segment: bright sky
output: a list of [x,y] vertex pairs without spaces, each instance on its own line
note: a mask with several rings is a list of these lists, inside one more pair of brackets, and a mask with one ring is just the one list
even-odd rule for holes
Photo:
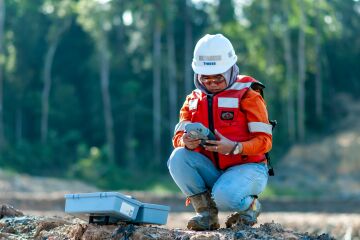
[[[240,22],[244,21],[243,16],[243,11],[242,13],[243,6],[249,5],[255,0],[233,0],[233,2],[235,9],[235,13],[239,20]],[[206,3],[215,4],[217,5],[220,0],[191,0],[195,5],[201,3]],[[357,1],[359,0],[355,0],[353,1]]]
[[191,1],[195,4],[203,2],[212,3],[214,3],[218,1],[216,0],[193,0]]
[[[241,5],[246,5],[252,2],[254,0],[233,0],[234,4],[238,6],[238,5],[243,6]],[[191,1],[195,4],[203,2],[215,4],[217,4],[219,0],[193,0]],[[355,0],[353,1],[357,1],[359,0]]]
[[128,10],[124,12],[122,17],[123,19],[124,25],[128,26],[132,24],[133,20],[132,14],[131,11]]
[[111,1],[112,0],[96,0],[97,2],[101,4],[105,4]]

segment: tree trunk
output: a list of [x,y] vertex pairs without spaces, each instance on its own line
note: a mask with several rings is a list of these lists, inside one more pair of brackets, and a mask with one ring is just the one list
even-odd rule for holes
[[[136,157],[135,146],[135,133],[136,121],[135,113],[133,109],[129,109],[127,117],[126,135],[125,140],[125,144],[127,151],[127,161],[126,166],[130,167],[129,168],[129,169],[136,170],[139,161]],[[136,99],[136,97],[132,95],[130,96],[129,102],[135,103]]]
[[[123,155],[124,159],[118,159],[117,163],[127,167],[132,170],[136,170],[138,166],[139,161],[136,157],[135,130],[137,122],[137,118],[135,116],[135,108],[130,108],[127,113],[126,121],[125,138],[123,138],[125,142],[123,143],[126,149]],[[124,0],[118,0],[116,5],[117,11],[120,17],[119,24],[116,29],[117,47],[116,49],[118,54],[116,63],[119,64],[119,69],[121,68],[121,64],[125,63],[126,59],[123,57],[126,46],[125,45],[125,28],[122,16],[124,12]],[[134,92],[129,92],[126,98],[126,102],[132,104],[136,104],[136,96]],[[117,145],[118,145],[121,140],[117,141]],[[119,81],[123,81],[120,78]]]
[[286,67],[286,84],[287,94],[286,98],[287,98],[286,104],[287,120],[287,133],[289,138],[292,143],[295,139],[295,122],[294,89],[294,66],[291,49],[292,49],[290,35],[288,25],[289,24],[288,20],[289,8],[284,4],[288,4],[287,2],[283,3],[284,25],[283,41],[284,47],[284,55]]
[[16,112],[16,117],[15,128],[16,144],[16,145],[20,145],[22,141],[22,136],[23,128],[22,130],[23,125],[23,121],[22,110],[19,106]]
[[155,24],[154,28],[153,39],[153,82],[154,80],[153,87],[153,131],[154,157],[154,163],[156,164],[160,163],[161,159],[161,23],[158,15],[157,17],[156,15],[154,24]]
[[267,44],[266,58],[267,68],[266,70],[269,75],[273,75],[274,74],[275,56],[274,51],[275,53],[275,48],[274,35],[272,29],[272,16],[273,12],[271,2],[270,0],[266,0],[265,2],[264,0],[265,8],[265,17],[267,29],[267,36],[266,40]]
[[116,30],[117,43],[118,49],[120,55],[123,55],[124,47],[125,36],[124,29],[124,25],[123,21],[122,16],[124,12],[124,0],[118,0],[117,4],[116,6],[118,10],[117,11],[120,17],[119,18],[119,25]]
[[44,85],[42,93],[42,105],[41,126],[41,141],[44,145],[46,143],[48,132],[48,126],[49,104],[49,98],[52,79],[51,78],[51,71],[54,57],[58,44],[58,39],[55,40],[55,41],[51,43],[49,48],[46,53],[44,65],[43,77]]
[[100,71],[100,80],[102,97],[103,105],[104,116],[105,126],[106,140],[108,149],[109,159],[109,163],[114,164],[115,162],[115,140],[114,133],[113,120],[111,102],[109,88],[110,54],[108,47],[106,38],[103,35],[99,41]]
[[172,17],[173,1],[171,0],[169,2],[171,10],[166,14],[168,14],[167,33],[167,50],[168,65],[167,63],[168,69],[168,80],[169,86],[168,84],[169,106],[169,122],[170,136],[172,136],[174,128],[177,122],[177,88],[176,63],[175,48],[175,44],[173,28],[173,15]]
[[45,144],[47,140],[48,130],[48,126],[49,104],[49,98],[51,87],[52,81],[51,74],[54,57],[61,37],[62,35],[70,25],[71,21],[69,20],[65,20],[64,25],[59,28],[54,35],[49,37],[53,40],[50,40],[49,47],[46,53],[44,63],[43,78],[44,84],[42,94],[42,103],[41,126],[41,140],[42,144]]
[[266,86],[267,90],[266,91],[267,99],[271,100],[274,99],[275,91],[274,85],[271,80],[275,77],[275,70],[274,72],[275,66],[275,47],[274,36],[272,28],[272,16],[273,12],[272,7],[272,2],[269,0],[267,0],[263,2],[265,10],[265,20],[267,28],[266,41],[266,70],[267,78],[265,78],[263,82]]
[[320,7],[316,6],[316,17],[317,15],[316,24],[317,33],[315,36],[316,40],[315,41],[316,47],[315,45],[316,64],[316,68],[315,89],[315,104],[316,116],[317,120],[322,120],[323,113],[322,92],[323,94],[322,79],[322,66],[321,68],[322,63],[321,44],[321,34],[320,36],[321,31],[321,27],[319,21],[320,13],[319,8]]
[[321,57],[321,47],[320,36],[317,35],[316,38],[316,60],[316,73],[315,88],[316,102],[315,106],[316,112],[316,118],[319,120],[321,120],[323,115],[322,90],[323,92],[322,81],[322,71],[321,62],[322,64]]
[[[0,61],[0,151],[4,149],[5,144],[4,125],[4,120],[3,111],[4,107],[3,98],[3,66],[4,62]],[[3,58],[4,53],[3,48],[4,31],[5,13],[5,4],[4,0],[0,0],[0,59]]]
[[303,0],[298,0],[300,8],[300,24],[299,28],[298,51],[298,97],[297,101],[298,109],[298,127],[299,138],[302,142],[305,137],[305,78],[306,71],[305,48],[305,34],[304,30],[306,25],[306,20],[304,12]]
[[185,50],[184,61],[185,65],[184,68],[185,94],[189,94],[193,88],[193,77],[191,65],[192,59],[192,51],[193,45],[192,33],[191,12],[191,0],[186,0],[184,1],[185,5],[185,11],[184,15],[185,19]]

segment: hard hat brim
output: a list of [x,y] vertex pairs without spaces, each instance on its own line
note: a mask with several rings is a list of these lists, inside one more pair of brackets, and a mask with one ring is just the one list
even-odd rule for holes
[[229,64],[225,66],[224,65],[218,66],[196,66],[193,60],[192,64],[192,68],[193,70],[196,74],[207,75],[211,75],[220,74],[225,72],[233,66],[237,61],[237,57],[236,54],[232,62]]

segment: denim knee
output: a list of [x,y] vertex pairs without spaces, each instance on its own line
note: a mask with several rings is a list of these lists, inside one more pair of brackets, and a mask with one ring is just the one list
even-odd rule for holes
[[187,160],[188,158],[185,156],[187,155],[189,150],[183,147],[179,147],[174,149],[167,162],[167,165],[168,169],[173,168],[173,166],[177,166],[180,164],[184,164]]
[[220,186],[215,186],[212,190],[212,196],[218,208],[224,210],[235,210],[233,211],[241,210],[245,207],[246,203],[246,196],[240,197],[235,193],[227,189],[226,186],[218,187]]
[[224,186],[220,188],[215,186],[212,190],[212,196],[218,208],[224,209],[228,209],[231,204],[231,199],[235,198],[234,197],[231,193],[228,192]]

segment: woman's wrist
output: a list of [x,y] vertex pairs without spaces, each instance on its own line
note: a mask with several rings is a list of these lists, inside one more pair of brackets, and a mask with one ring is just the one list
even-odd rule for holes
[[243,147],[241,143],[240,142],[236,142],[236,143],[231,153],[233,155],[237,155],[242,153]]
[[227,155],[232,155],[234,152],[238,144],[238,142],[233,142],[234,145],[233,146],[231,150]]

